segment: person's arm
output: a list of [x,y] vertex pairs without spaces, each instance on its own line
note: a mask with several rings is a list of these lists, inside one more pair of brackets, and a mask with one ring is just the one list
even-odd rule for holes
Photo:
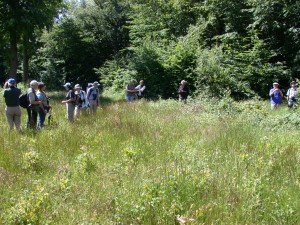
[[146,86],[144,85],[141,89],[140,87],[140,91],[143,92],[145,90]]
[[34,92],[30,92],[29,94],[28,92],[29,103],[32,105],[40,105],[43,103],[39,100],[36,100],[36,97]]
[[283,98],[283,94],[281,90],[279,90],[280,92],[281,97]]
[[269,93],[269,96],[272,96],[275,92],[276,90],[275,89],[271,89]]
[[182,91],[182,87],[180,86],[178,89],[178,93],[180,93],[181,95]]
[[43,93],[39,92],[38,94],[37,92],[37,96],[38,100],[42,103],[40,104],[39,105],[39,106],[45,114],[47,113],[45,109],[44,110],[44,105],[42,104],[43,96],[44,98]]
[[62,101],[63,104],[66,103],[74,102],[75,100],[75,94],[73,92],[69,92],[67,95],[68,98],[69,96],[69,99],[65,100]]
[[101,90],[97,89],[97,100],[96,98],[97,105],[98,107],[100,100],[100,91]]
[[87,107],[88,106],[88,102],[87,95],[85,91],[82,91],[83,96],[84,100],[83,99],[84,102],[83,107]]
[[131,90],[127,87],[129,87],[129,85],[126,86],[126,91],[129,92],[134,93],[132,92],[136,92],[136,89]]

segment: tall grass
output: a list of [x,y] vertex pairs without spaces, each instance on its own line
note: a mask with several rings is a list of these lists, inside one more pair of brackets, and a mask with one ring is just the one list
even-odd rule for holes
[[[101,106],[95,116],[82,116],[72,125],[65,120],[65,108],[53,96],[53,123],[37,133],[25,129],[22,135],[8,130],[4,116],[0,117],[1,132],[0,137],[0,220],[2,224],[172,224],[185,222],[189,224],[299,224],[299,184],[300,143],[296,140],[299,135],[298,110],[292,111],[283,108],[272,112],[264,102],[256,101],[237,103],[225,99],[221,101],[205,101],[190,103],[185,105],[173,100],[163,100],[155,102],[140,101],[132,103],[118,102]],[[23,125],[27,114],[23,111]],[[0,111],[4,112],[2,101]]]

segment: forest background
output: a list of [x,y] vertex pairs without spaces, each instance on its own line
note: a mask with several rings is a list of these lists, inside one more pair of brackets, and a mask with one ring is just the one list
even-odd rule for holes
[[112,92],[119,92],[130,79],[145,79],[149,98],[176,98],[179,81],[186,78],[195,97],[200,93],[214,97],[230,96],[236,99],[244,99],[256,96],[266,98],[273,82],[278,81],[285,90],[291,81],[299,77],[300,63],[300,2],[295,0],[126,0],[44,0],[36,1],[14,0],[0,0],[0,77],[2,84],[9,76],[24,82],[33,79],[44,81],[49,89],[60,89],[64,82],[69,81],[84,85],[95,80],[100,80],[103,89]]

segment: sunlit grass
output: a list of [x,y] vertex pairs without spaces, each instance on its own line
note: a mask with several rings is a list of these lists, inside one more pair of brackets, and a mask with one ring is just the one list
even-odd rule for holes
[[[283,107],[277,111],[271,111],[268,105],[257,101],[244,103],[235,103],[230,107],[203,102],[190,103],[185,105],[173,100],[163,100],[155,102],[141,101],[130,103],[121,101],[102,105],[95,116],[80,116],[74,124],[69,124],[65,118],[65,107],[59,103],[61,93],[52,97],[53,121],[41,131],[33,132],[23,129],[23,134],[9,132],[4,117],[0,118],[1,133],[0,138],[0,217],[3,224],[170,224],[174,224],[176,220],[184,220],[191,224],[299,224],[299,164],[300,160],[299,143],[295,140],[299,134],[297,123],[288,123],[282,126],[286,115],[294,116],[298,111],[290,112]],[[26,120],[26,113],[23,109],[23,125]],[[3,103],[0,110],[4,111]]]

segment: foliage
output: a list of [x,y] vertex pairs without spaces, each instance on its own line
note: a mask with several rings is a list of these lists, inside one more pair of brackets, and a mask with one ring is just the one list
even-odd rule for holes
[[197,65],[196,69],[198,78],[197,83],[199,93],[203,92],[211,96],[222,98],[229,91],[231,96],[237,99],[249,98],[258,95],[262,97],[266,97],[268,93],[268,87],[271,87],[272,81],[277,81],[281,79],[288,79],[289,72],[284,65],[279,62],[275,63],[269,63],[269,61],[274,54],[266,49],[265,44],[260,40],[254,37],[242,39],[238,34],[233,33],[220,36],[219,37],[223,44],[210,50],[204,49],[198,49]]
[[62,0],[41,1],[9,1],[5,0],[0,2],[0,22],[1,30],[5,35],[9,41],[9,52],[8,56],[9,60],[7,60],[10,68],[9,75],[14,78],[17,78],[18,61],[18,44],[22,44],[22,48],[23,52],[22,56],[23,62],[24,79],[27,81],[28,75],[28,64],[30,56],[33,54],[33,49],[37,47],[36,39],[38,35],[38,31],[45,28],[49,28],[53,22],[53,17],[56,16],[58,8],[62,5]]
[[[28,44],[29,54],[35,54],[29,64],[32,78],[40,79],[48,83],[48,87],[54,88],[60,86],[65,80],[84,85],[88,82],[100,79],[104,88],[117,92],[123,92],[124,86],[131,79],[144,79],[147,87],[149,98],[172,98],[177,97],[177,87],[181,79],[187,80],[194,96],[204,91],[210,95],[223,96],[224,90],[236,99],[250,98],[256,95],[265,98],[271,83],[278,81],[284,88],[288,86],[290,80],[297,78],[299,59],[298,41],[299,37],[299,25],[296,19],[300,8],[298,2],[277,0],[273,1],[258,1],[250,0],[242,1],[226,0],[193,1],[161,0],[141,1],[137,0],[123,1],[109,0],[111,1],[66,1],[69,8],[60,10],[56,20],[56,24],[52,30],[43,32],[42,38],[38,30],[46,24],[40,21],[35,22],[31,15],[39,15],[43,7],[37,7],[33,14],[23,14],[27,21],[33,21],[37,29],[32,32],[35,37],[32,50],[41,45],[37,51],[30,52],[32,48]],[[4,32],[4,37],[0,40],[3,51],[3,57],[7,55],[9,35]],[[1,29],[5,31],[9,23],[3,19]],[[50,11],[43,14],[48,27]],[[7,59],[2,60],[3,70],[7,70]],[[44,6],[49,10],[56,6],[53,1],[53,5]],[[27,59],[24,52],[21,58]]]

